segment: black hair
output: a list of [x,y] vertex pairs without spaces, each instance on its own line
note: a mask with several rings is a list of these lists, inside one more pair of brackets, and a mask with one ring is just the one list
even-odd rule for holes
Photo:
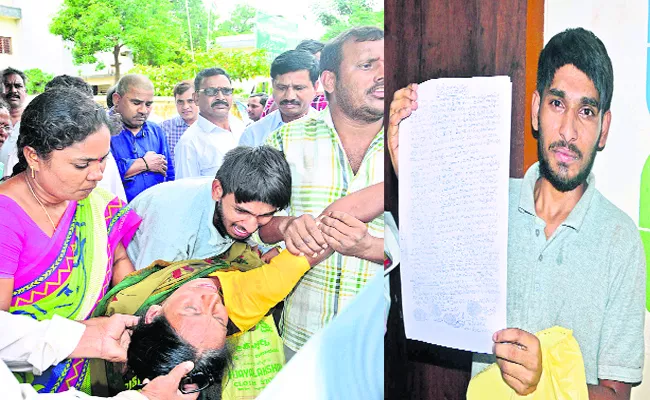
[[35,97],[27,106],[22,114],[19,135],[17,142],[17,152],[19,160],[13,170],[13,176],[26,170],[28,165],[23,152],[25,145],[33,148],[41,159],[48,160],[53,150],[62,150],[76,143],[83,141],[90,135],[96,132],[104,125],[114,132],[115,126],[109,119],[104,109],[85,94],[74,88],[68,87],[51,89]]
[[280,151],[268,146],[251,147],[239,146],[229,151],[225,156],[222,164],[217,172],[216,177],[220,182],[223,189],[223,196],[233,192],[236,203],[243,203],[257,201],[271,205],[281,210],[288,206],[291,196],[291,172],[288,164],[283,155]]
[[225,76],[231,83],[231,79],[227,72],[221,68],[213,67],[215,68],[209,68],[201,70],[197,75],[194,80],[195,91],[198,92],[202,83],[203,79],[213,76],[221,75]]
[[174,97],[179,96],[188,91],[192,86],[192,82],[187,80],[185,81],[180,82],[174,86],[173,91],[173,95]]
[[22,79],[25,84],[27,81],[26,75],[21,71],[13,68],[12,67],[8,67],[2,71],[2,79],[3,83],[5,79],[6,78],[12,74],[19,75]]
[[312,39],[307,39],[302,41],[296,46],[295,50],[299,50],[306,51],[314,55],[323,50],[325,44],[319,41]]
[[270,74],[273,80],[279,75],[282,75],[291,72],[306,70],[308,71],[310,80],[314,86],[319,76],[319,64],[315,57],[309,52],[301,50],[289,50],[276,57],[272,63],[270,70]]
[[63,74],[56,76],[45,85],[45,90],[50,90],[54,88],[71,87],[76,89],[83,93],[88,95],[92,97],[93,93],[92,87],[81,78],[79,77],[75,77]]
[[566,30],[553,36],[541,52],[538,61],[537,84],[537,90],[541,98],[550,86],[557,70],[565,65],[573,65],[585,74],[593,83],[599,95],[599,109],[602,115],[610,109],[613,92],[613,70],[611,60],[602,41],[590,31],[580,28]]
[[338,75],[343,56],[343,47],[346,42],[353,40],[356,42],[362,42],[383,40],[384,36],[384,31],[375,27],[368,26],[352,28],[343,32],[330,42],[325,45],[321,53],[320,62],[320,74],[324,71],[330,71]]
[[265,106],[268,100],[268,95],[265,93],[254,93],[249,96],[249,98],[254,97],[259,97],[260,99],[260,104],[263,106]]
[[116,91],[117,87],[117,85],[113,85],[113,86],[109,88],[106,94],[106,100],[107,106],[109,109],[113,107],[114,106],[113,99],[112,100],[113,95]]
[[220,399],[222,382],[226,372],[231,363],[232,357],[231,350],[226,346],[218,350],[207,350],[202,352],[179,336],[164,315],[157,315],[150,324],[145,323],[145,318],[141,317],[137,325],[133,328],[127,353],[127,365],[129,372],[135,374],[141,382],[145,379],[152,380],[159,376],[168,374],[174,367],[185,361],[192,361],[194,365],[192,372],[201,372],[214,378],[215,382],[209,389],[210,394],[209,399]]

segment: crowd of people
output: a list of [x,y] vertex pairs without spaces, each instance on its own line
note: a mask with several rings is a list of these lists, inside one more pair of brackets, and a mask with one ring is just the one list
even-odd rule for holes
[[173,91],[178,115],[159,124],[149,120],[154,103],[155,85],[146,75],[125,74],[108,94],[108,110],[94,102],[91,88],[82,79],[63,75],[51,80],[44,92],[27,102],[25,73],[10,67],[3,70],[0,106],[0,163],[5,177],[0,185],[0,292],[0,382],[20,399],[38,392],[78,398],[104,384],[124,399],[168,399],[219,398],[229,379],[227,372],[237,366],[230,339],[245,341],[258,324],[276,324],[268,314],[278,303],[285,303],[278,323],[283,344],[275,349],[287,362],[317,333],[332,322],[380,271],[383,259],[384,59],[383,31],[372,26],[350,29],[326,44],[308,40],[278,56],[271,64],[272,96],[255,92],[248,100],[249,126],[232,114],[233,82],[227,71],[214,65],[177,84]]

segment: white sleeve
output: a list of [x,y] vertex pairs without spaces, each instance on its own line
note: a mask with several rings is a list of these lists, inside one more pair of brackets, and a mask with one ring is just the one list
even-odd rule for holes
[[56,315],[51,320],[37,321],[27,316],[21,315],[16,315],[0,310],[0,359],[12,370],[18,372],[25,372],[30,371],[38,375],[51,366],[60,362],[71,354],[79,342],[85,330],[85,325]]
[[[22,384],[17,381],[12,373],[4,362],[0,361],[0,386],[2,389],[3,398],[14,400],[70,400],[83,399],[87,400],[98,399],[106,399],[100,397],[90,396],[78,391],[74,389],[59,393],[37,393],[31,385],[27,384]],[[110,399],[117,400],[147,400],[147,397],[136,391],[125,391]]]
[[106,159],[105,169],[103,173],[103,179],[97,184],[101,187],[112,193],[121,199],[125,202],[127,202],[127,199],[123,184],[116,161],[111,153],[109,153]]
[[197,154],[190,142],[181,137],[175,148],[174,162],[175,172],[175,178],[176,180],[189,177],[196,177],[201,176],[199,167],[197,163]]

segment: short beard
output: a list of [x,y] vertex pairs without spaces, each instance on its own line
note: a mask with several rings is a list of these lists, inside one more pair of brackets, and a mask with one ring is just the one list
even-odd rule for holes
[[343,87],[342,83],[337,79],[335,86],[335,90],[336,100],[341,111],[354,121],[360,121],[369,124],[374,123],[380,120],[384,117],[384,110],[374,109],[366,105],[362,105],[359,107],[354,107],[349,91]]
[[[538,123],[539,131],[537,148],[539,164],[540,175],[551,183],[554,188],[561,192],[568,192],[575,189],[586,181],[592,169],[594,163],[599,139],[596,143],[596,147],[588,154],[586,163],[574,178],[563,177],[562,175],[553,171],[550,166],[550,162],[544,149],[545,145],[541,128],[541,124]],[[565,147],[572,146],[564,142],[561,144]],[[549,150],[555,143],[548,146]],[[575,153],[577,149],[570,148]],[[561,164],[559,168],[565,168]],[[581,153],[577,152],[582,157]]]
[[213,215],[213,224],[214,226],[222,237],[231,239],[238,242],[245,242],[245,239],[233,237],[228,233],[226,227],[224,223],[224,219],[222,206],[220,201],[217,201],[215,207],[215,211]]

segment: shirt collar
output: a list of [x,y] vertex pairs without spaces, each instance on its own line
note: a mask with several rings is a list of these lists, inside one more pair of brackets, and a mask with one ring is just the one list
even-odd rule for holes
[[321,111],[316,115],[315,116],[316,119],[319,119],[323,121],[331,130],[336,131],[335,126],[334,126],[329,106],[326,107],[326,108]]
[[[219,127],[211,122],[201,115],[199,114],[198,118],[196,122],[203,132],[225,132],[230,133],[232,132]],[[233,121],[233,116],[229,114],[228,119],[232,131]]]
[[[587,188],[578,202],[571,211],[566,219],[561,225],[567,226],[579,231],[583,223],[596,189],[595,188],[595,177],[593,173],[590,173],[587,179]],[[531,215],[537,216],[535,211],[534,192],[535,184],[540,177],[539,162],[535,162],[527,171],[523,179],[519,203],[519,209]]]
[[[282,119],[279,109],[276,109],[263,118],[269,118],[270,123],[271,127],[271,131],[277,130],[282,126],[286,124]],[[310,106],[307,113],[299,119],[292,121],[289,123],[296,121],[309,117],[315,117],[319,113],[317,110]]]
[[185,120],[180,116],[176,116],[175,121],[175,126],[180,127],[189,127],[189,123],[188,125]]
[[146,120],[143,124],[141,129],[137,134],[133,135],[133,133],[125,126],[123,126],[123,131],[121,132],[127,132],[128,134],[137,138],[144,137],[146,137],[149,132],[149,125],[147,121]]

